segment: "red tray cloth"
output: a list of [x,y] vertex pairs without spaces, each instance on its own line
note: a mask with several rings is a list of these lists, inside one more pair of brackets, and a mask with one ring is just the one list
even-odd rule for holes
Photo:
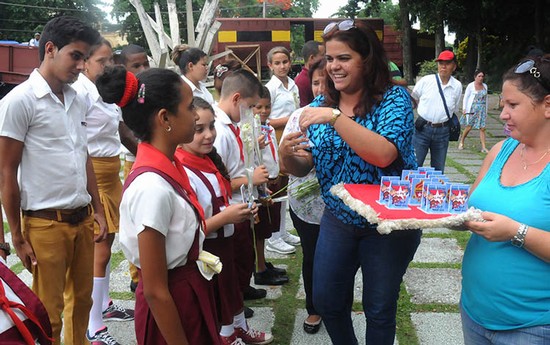
[[346,205],[365,218],[371,223],[378,224],[377,229],[380,234],[388,234],[395,230],[401,230],[425,228],[438,228],[442,227],[451,228],[455,228],[460,227],[466,220],[482,220],[481,215],[481,211],[472,207],[464,213],[456,214],[445,213],[441,214],[428,214],[421,210],[416,206],[409,206],[410,210],[390,209],[385,206],[378,203],[380,189],[380,185],[350,184],[345,184],[341,183],[331,187],[331,193],[343,200]]

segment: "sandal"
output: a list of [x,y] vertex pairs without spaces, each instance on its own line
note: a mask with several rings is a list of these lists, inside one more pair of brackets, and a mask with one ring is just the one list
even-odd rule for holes
[[483,153],[488,153],[489,152],[488,149],[484,148],[483,149],[482,148],[480,152]]
[[464,149],[464,145],[461,141],[458,145],[458,150],[463,150]]

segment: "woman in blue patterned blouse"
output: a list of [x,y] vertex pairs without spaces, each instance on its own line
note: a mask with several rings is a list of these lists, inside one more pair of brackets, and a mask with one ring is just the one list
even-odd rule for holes
[[413,113],[409,95],[403,87],[393,85],[387,68],[388,62],[381,44],[373,30],[358,21],[346,20],[326,26],[323,36],[326,48],[327,76],[326,95],[317,97],[309,108],[305,109],[300,119],[301,133],[291,133],[285,138],[290,142],[281,153],[284,164],[293,175],[304,176],[315,166],[326,206],[323,216],[314,261],[313,299],[316,310],[321,314],[333,344],[357,344],[351,317],[355,275],[360,266],[363,277],[363,306],[367,323],[366,339],[368,344],[384,345],[394,343],[397,303],[402,277],[420,242],[421,230],[397,231],[387,235],[380,235],[373,225],[330,193],[330,188],[337,183],[379,184],[381,176],[400,175],[402,170],[417,168],[412,144],[413,126]]

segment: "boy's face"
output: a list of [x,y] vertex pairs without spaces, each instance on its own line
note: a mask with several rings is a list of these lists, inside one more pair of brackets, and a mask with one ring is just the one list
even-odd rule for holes
[[240,122],[241,116],[240,110],[241,106],[245,108],[252,109],[259,100],[259,96],[257,95],[252,97],[242,98],[238,93],[234,95],[233,102],[233,108],[230,113],[227,113],[233,122]]
[[260,98],[258,102],[255,105],[253,109],[254,114],[258,114],[260,117],[262,123],[265,123],[267,119],[268,119],[271,112],[271,102],[269,98]]
[[148,57],[147,57],[146,53],[139,53],[135,54],[132,54],[127,56],[127,58],[125,66],[127,70],[137,75],[138,73],[150,68]]
[[51,75],[62,83],[67,84],[76,81],[80,73],[84,70],[85,62],[84,58],[87,56],[90,49],[90,45],[83,41],[74,41],[60,49],[55,46],[52,42],[47,42],[45,47],[46,57]]

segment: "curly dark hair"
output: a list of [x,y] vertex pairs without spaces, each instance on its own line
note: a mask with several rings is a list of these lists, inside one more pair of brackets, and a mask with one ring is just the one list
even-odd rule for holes
[[[362,96],[360,101],[354,108],[354,115],[363,117],[370,112],[374,106],[380,102],[384,94],[392,84],[388,64],[388,60],[382,45],[375,32],[370,26],[361,21],[355,21],[353,27],[348,30],[333,30],[324,35],[323,39],[325,43],[329,41],[334,40],[347,44],[353,50],[361,55],[363,63],[362,75],[356,78],[362,78],[364,87]],[[325,105],[332,107],[338,106],[340,99],[340,92],[334,88],[334,84],[331,78],[326,78]]]
[[[167,69],[151,68],[140,73],[136,76],[138,80],[138,91],[142,85],[145,85],[144,98],[144,102],[138,102],[137,92],[133,97],[122,109],[122,116],[125,123],[134,133],[137,138],[147,142],[151,139],[152,132],[152,121],[155,114],[161,109],[165,109],[172,113],[177,113],[178,106],[182,100],[181,91],[183,84],[181,77],[176,73]],[[97,78],[96,85],[100,95],[105,103],[117,103],[122,99],[126,84],[126,70],[122,65],[108,66],[104,72]]]

